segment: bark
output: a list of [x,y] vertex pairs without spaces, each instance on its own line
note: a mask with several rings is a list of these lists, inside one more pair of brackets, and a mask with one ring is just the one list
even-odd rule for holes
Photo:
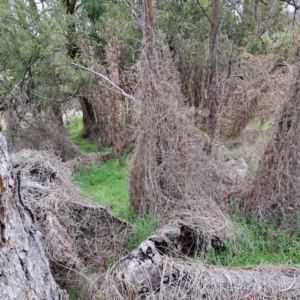
[[107,277],[109,295],[116,299],[226,299],[257,299],[298,299],[300,295],[300,269],[281,266],[276,267],[266,266],[255,266],[230,268],[204,265],[198,261],[179,260],[167,255],[174,254],[174,249],[184,249],[179,246],[184,245],[188,247],[191,242],[181,226],[175,224],[163,227],[157,235],[145,241],[134,251],[117,263],[110,271]]
[[155,63],[155,45],[154,28],[154,24],[153,5],[152,0],[143,0],[143,17],[144,19],[143,30],[144,46],[145,56],[148,63],[149,70],[152,74],[155,73],[157,74],[157,69]]
[[11,172],[5,139],[2,133],[0,133],[0,147],[1,151],[0,158],[1,163],[0,172],[0,189],[1,193],[0,204],[0,234],[1,238],[0,245],[0,300],[13,299],[17,300],[24,299],[68,299],[67,293],[59,288],[52,276],[41,240],[42,240],[42,235],[38,229],[37,223],[34,215],[30,207],[21,196],[21,175],[20,170],[16,176]]

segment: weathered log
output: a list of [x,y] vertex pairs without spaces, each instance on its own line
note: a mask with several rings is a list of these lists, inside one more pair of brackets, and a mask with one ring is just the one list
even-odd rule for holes
[[68,299],[67,293],[59,288],[52,275],[49,266],[42,243],[42,235],[38,228],[33,212],[30,207],[22,197],[21,192],[21,175],[19,171],[16,176],[12,171],[9,163],[6,142],[2,133],[0,133],[0,238],[0,299],[5,300],[36,299],[54,299],[63,300]]
[[107,281],[109,297],[116,299],[187,299],[191,300],[206,299],[223,299],[221,300],[238,299],[242,300],[251,299],[299,299],[300,295],[300,269],[281,266],[276,267],[272,266],[254,266],[229,268],[204,265],[198,261],[180,261],[165,255],[156,247],[155,242],[147,240],[141,244],[139,248],[128,255],[116,264],[109,272],[107,276]]

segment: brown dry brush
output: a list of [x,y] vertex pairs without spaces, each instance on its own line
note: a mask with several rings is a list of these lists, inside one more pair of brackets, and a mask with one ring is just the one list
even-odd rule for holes
[[69,139],[62,120],[61,104],[58,102],[50,102],[47,107],[42,107],[37,99],[29,101],[27,98],[27,91],[24,91],[25,87],[22,89],[17,88],[10,97],[4,116],[5,117],[6,127],[5,129],[7,137],[9,149],[15,151],[25,148],[40,150],[45,150],[49,149],[53,150],[55,154],[66,160],[77,157],[81,153]]
[[[93,109],[97,125],[93,131],[93,135],[98,144],[99,148],[112,146],[114,154],[119,157],[126,147],[132,135],[132,124],[135,119],[135,110],[129,100],[124,97],[110,87],[108,83],[100,78],[92,75],[91,84],[84,92],[88,97]],[[125,90],[130,90],[132,82],[135,82],[134,69],[125,71],[126,75],[119,72],[120,48],[120,43],[117,37],[112,37],[109,40],[105,49],[106,58],[105,62],[99,60],[96,56],[91,45],[81,43],[83,61],[87,62],[91,69],[106,76],[112,80],[117,86],[121,86]],[[132,81],[127,79],[132,77]]]
[[[114,260],[119,258],[122,254],[122,247],[128,224],[110,215],[106,208],[95,204],[82,196],[71,180],[72,171],[69,166],[73,166],[70,162],[64,163],[52,152],[44,151],[23,150],[11,156],[13,168],[22,171],[22,193],[25,201],[33,208],[40,230],[44,235],[43,243],[47,257],[49,258],[51,269],[56,280],[61,283],[76,286],[84,280],[88,282],[86,286],[87,291],[86,298],[90,299],[94,290],[98,290],[101,283],[102,273],[107,269],[107,258]],[[78,165],[82,160],[76,159]]]
[[299,102],[300,92],[300,70],[298,65],[294,73],[293,82],[289,96],[282,105],[275,121],[271,138],[266,148],[263,156],[259,164],[257,172],[249,192],[244,197],[244,208],[246,212],[250,212],[255,214],[262,220],[275,220],[284,222],[299,222],[300,190],[299,170],[300,170],[299,160],[300,154],[299,150],[300,148],[300,106]]
[[[230,76],[235,75],[241,76],[225,79],[221,80],[220,93],[220,130],[222,135],[228,137],[235,136],[239,136],[248,123],[256,117],[263,122],[273,117],[274,109],[279,103],[282,97],[288,90],[288,81],[290,77],[288,72],[282,73],[282,69],[273,70],[277,60],[277,57],[273,55],[255,57],[248,53],[242,53],[237,61],[230,66],[231,70]],[[281,73],[282,77],[277,76]]]
[[[205,235],[205,232],[213,232],[222,235],[229,227],[226,219],[219,207],[232,187],[233,183],[225,174],[221,167],[210,161],[205,152],[206,141],[194,123],[193,113],[184,107],[184,98],[181,93],[177,73],[172,65],[171,58],[166,47],[162,46],[159,63],[159,82],[153,76],[141,63],[138,75],[138,83],[135,90],[135,97],[143,101],[137,133],[137,140],[135,152],[130,164],[129,187],[129,198],[130,204],[139,214],[143,214],[154,211],[164,216],[171,216],[178,210],[191,210],[208,221],[201,223],[202,227],[201,234]],[[224,228],[215,226],[217,220],[222,220],[223,224],[227,224]]]
[[185,97],[185,101],[189,105],[193,107],[199,108],[199,106],[206,107],[207,93],[207,76],[206,72],[205,67],[206,56],[208,55],[208,44],[206,43],[198,44],[197,39],[191,38],[190,42],[184,43],[183,42],[180,48],[176,49],[176,62],[178,69],[180,77],[180,81],[182,85],[182,92]]

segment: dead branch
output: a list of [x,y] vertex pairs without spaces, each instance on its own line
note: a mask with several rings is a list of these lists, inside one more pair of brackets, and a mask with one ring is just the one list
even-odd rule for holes
[[76,66],[85,70],[91,73],[100,77],[110,83],[116,90],[116,92],[118,92],[124,96],[129,99],[136,105],[139,107],[141,107],[141,103],[131,95],[127,94],[124,90],[119,87],[108,78],[105,76],[101,74],[90,69],[75,63],[71,62],[72,65]]

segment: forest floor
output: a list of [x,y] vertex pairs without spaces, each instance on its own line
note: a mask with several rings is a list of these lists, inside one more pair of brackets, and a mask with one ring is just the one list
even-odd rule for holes
[[[218,253],[213,250],[206,256],[204,263],[209,264],[227,266],[239,266],[265,264],[287,264],[294,265],[299,264],[300,258],[300,231],[282,227],[278,228],[277,224],[267,223],[262,224],[253,218],[249,219],[242,216],[237,207],[233,207],[232,205],[229,210],[230,216],[235,225],[237,236],[237,244],[229,246],[224,252]],[[117,159],[111,159],[100,165],[94,165],[88,168],[82,168],[74,175],[74,182],[79,186],[83,193],[93,198],[96,202],[106,206],[112,214],[133,224],[133,231],[129,232],[125,244],[126,250],[129,252],[137,248],[139,244],[149,236],[157,229],[158,223],[157,218],[154,213],[143,217],[139,217],[129,209],[128,196],[128,165],[131,155],[123,156],[123,162],[121,166]],[[71,121],[67,126],[71,138],[74,142],[82,151],[89,152],[100,151],[94,141],[80,139],[79,134],[82,129],[82,122],[79,117]],[[235,151],[238,151],[236,147],[229,146],[226,153],[233,156]],[[270,122],[263,124],[262,129],[265,131]],[[259,126],[254,123],[254,126]]]

